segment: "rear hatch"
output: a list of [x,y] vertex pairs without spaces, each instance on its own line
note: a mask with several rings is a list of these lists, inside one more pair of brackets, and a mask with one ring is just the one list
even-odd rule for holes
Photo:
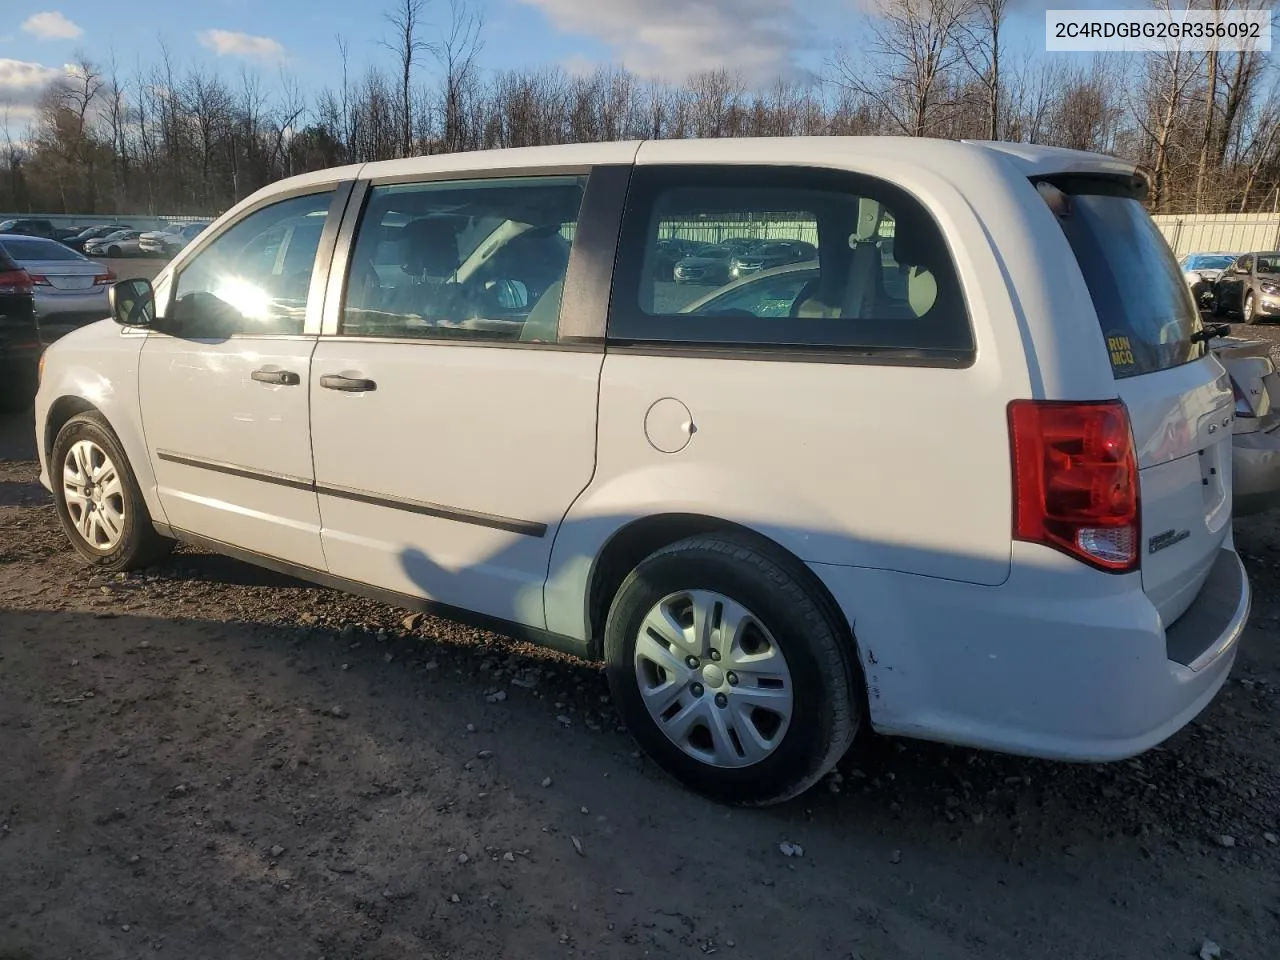
[[1231,444],[1234,401],[1229,375],[1205,347],[1200,317],[1172,251],[1145,210],[1133,184],[1104,178],[1053,180],[1069,197],[1058,217],[1087,282],[1108,349],[1118,394],[1128,410],[1138,460],[1141,525],[1139,550],[1144,591],[1156,607],[1166,628],[1187,610],[1205,582],[1229,532],[1231,515]]

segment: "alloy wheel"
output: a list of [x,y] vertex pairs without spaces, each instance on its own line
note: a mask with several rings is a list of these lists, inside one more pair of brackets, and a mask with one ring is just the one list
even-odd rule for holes
[[795,707],[792,677],[781,647],[764,624],[748,609],[725,595],[704,589],[672,593],[655,604],[642,620],[635,646],[634,663],[636,682],[650,717],[669,740],[691,757],[715,767],[746,767],[763,761],[777,749],[786,734]]
[[126,518],[125,493],[118,470],[104,450],[92,440],[77,440],[68,450],[63,463],[63,494],[69,516],[76,531],[85,542],[97,550],[105,552],[112,550],[119,544],[124,533]]

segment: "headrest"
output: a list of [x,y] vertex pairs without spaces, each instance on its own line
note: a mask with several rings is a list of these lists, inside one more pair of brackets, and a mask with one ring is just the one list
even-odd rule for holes
[[447,276],[456,270],[459,264],[456,224],[449,220],[443,219],[424,218],[410,222],[403,229],[406,271],[412,274],[426,273],[432,276]]
[[912,267],[909,271],[907,280],[908,296],[908,303],[913,314],[917,317],[923,317],[933,306],[937,298],[937,281],[929,270],[916,267]]
[[896,221],[892,249],[894,261],[905,266],[921,266],[932,270],[937,264],[937,260],[942,252],[939,248],[940,239],[937,229],[930,223],[922,223],[915,217]]

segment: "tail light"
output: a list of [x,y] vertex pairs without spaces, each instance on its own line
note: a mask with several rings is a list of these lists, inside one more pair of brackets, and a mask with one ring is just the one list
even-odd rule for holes
[[1139,568],[1140,513],[1136,453],[1126,408],[1120,401],[1074,402],[1015,400],[1008,407],[1014,481],[1013,535],[1016,539],[1043,544],[1107,572],[1129,572]]
[[32,292],[33,278],[23,270],[16,270],[12,271],[0,271],[0,294],[13,295],[30,295]]
[[38,274],[29,274],[30,283],[34,286],[52,286],[47,276]]
[[105,274],[101,274],[94,277],[94,285],[103,285],[117,281],[117,277],[112,271],[108,270]]

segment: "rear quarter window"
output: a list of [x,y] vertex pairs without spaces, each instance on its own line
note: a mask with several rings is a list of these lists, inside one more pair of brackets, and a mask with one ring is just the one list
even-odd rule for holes
[[[972,362],[975,340],[954,261],[937,222],[920,202],[900,188],[877,178],[841,171],[803,167],[681,166],[638,167],[632,178],[620,241],[608,327],[608,339],[621,345],[746,349],[749,353],[815,359],[903,362],[957,366]],[[701,243],[694,273],[662,256],[671,242]],[[783,266],[758,270],[766,256]]]
[[1200,316],[1174,254],[1139,200],[1118,190],[1093,193],[1083,191],[1070,193],[1067,208],[1057,216],[1088,287],[1106,343],[1114,377],[1123,378],[1155,372],[1190,362],[1203,356],[1204,346],[1191,336],[1201,329]]

